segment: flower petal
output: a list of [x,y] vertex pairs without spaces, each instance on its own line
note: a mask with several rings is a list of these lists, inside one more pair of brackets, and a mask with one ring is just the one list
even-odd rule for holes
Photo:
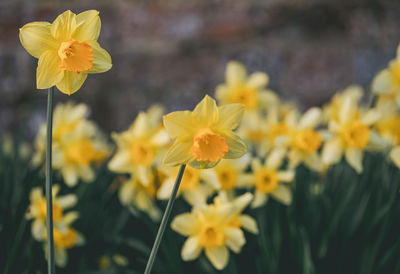
[[163,116],[163,123],[166,130],[171,138],[176,138],[179,136],[181,136],[189,134],[192,130],[191,116],[191,112],[189,111],[176,111]]
[[389,155],[391,160],[392,160],[395,165],[400,169],[400,146],[398,146],[391,150]]
[[322,151],[322,162],[325,164],[334,164],[339,162],[343,154],[343,145],[341,139],[338,137],[334,137],[326,142],[324,147]]
[[182,164],[186,164],[190,161],[192,157],[191,150],[192,143],[190,142],[183,142],[179,140],[176,140],[172,146],[170,147],[165,156],[163,160],[163,164],[167,165],[174,166]]
[[285,171],[278,171],[277,174],[278,180],[281,182],[292,182],[294,180],[295,174],[294,170],[287,170]]
[[59,90],[64,93],[68,95],[70,95],[74,93],[80,89],[86,79],[88,74],[83,72],[79,73],[64,71],[64,76],[62,80],[56,85]]
[[22,45],[27,51],[31,55],[36,58],[38,58],[46,51],[51,49],[56,50],[57,48],[57,43],[51,35],[50,30],[51,24],[48,22],[33,22],[25,25],[20,29],[19,37]]
[[219,107],[219,120],[216,126],[214,127],[216,127],[228,130],[232,130],[236,129],[239,125],[241,120],[242,120],[245,110],[245,109],[244,105],[240,104],[228,104]]
[[66,166],[62,168],[61,172],[64,180],[66,184],[70,187],[72,187],[76,185],[78,181],[78,174],[76,170],[72,167],[70,166]]
[[363,152],[361,149],[355,148],[347,148],[345,152],[345,156],[348,163],[355,169],[357,173],[361,174],[363,169],[362,164]]
[[238,216],[238,219],[241,224],[242,227],[246,230],[254,234],[258,234],[258,228],[257,223],[255,220],[255,219],[248,215],[243,214],[243,215]]
[[316,107],[312,107],[314,108],[310,108],[301,118],[299,122],[299,127],[303,128],[301,129],[306,129],[315,128],[318,124],[320,121],[322,116],[321,113],[321,109],[320,109]]
[[181,256],[184,261],[188,261],[196,259],[200,254],[202,250],[202,247],[199,245],[197,237],[189,237],[185,242],[182,248],[181,255]]
[[391,90],[391,84],[392,82],[391,75],[388,69],[385,69],[378,73],[373,80],[371,88],[374,93],[378,94],[382,94],[389,93]]
[[375,109],[370,109],[360,120],[360,122],[368,126],[370,126],[372,125],[379,120],[381,116],[379,111],[378,111]]
[[73,35],[73,39],[80,41],[93,40],[97,40],[99,36],[101,27],[101,23],[99,15],[99,12],[95,10],[90,10],[83,12],[76,15],[76,26],[77,26]]
[[277,148],[273,149],[266,160],[265,165],[266,168],[274,170],[279,168],[286,154],[286,149],[284,148]]
[[77,196],[73,194],[69,194],[64,196],[63,196],[55,199],[55,203],[61,207],[62,208],[69,208],[75,206],[77,202]]
[[245,83],[246,78],[247,74],[246,68],[240,63],[235,61],[232,61],[227,64],[225,75],[227,85],[231,87]]
[[255,208],[259,207],[263,205],[267,202],[268,198],[268,196],[267,194],[256,191],[255,193],[253,202],[251,204],[251,208]]
[[60,248],[56,247],[54,250],[55,254],[54,252],[55,264],[59,267],[65,267],[67,264],[68,259],[68,255],[65,249]]
[[107,71],[111,69],[112,65],[112,62],[111,57],[108,52],[104,49],[95,41],[89,41],[89,45],[92,47],[93,51],[93,57],[92,68],[86,72],[91,74],[98,73],[102,73]]
[[266,73],[258,72],[257,72],[250,74],[247,80],[246,85],[251,88],[257,89],[261,89],[265,87],[268,83],[269,82],[269,78],[267,74]]
[[229,227],[227,228],[226,228],[224,232],[225,238],[225,243],[233,252],[238,253],[240,252],[242,247],[245,243],[246,241],[242,230],[238,228]]
[[171,228],[175,231],[182,235],[187,236],[189,236],[195,233],[196,233],[197,226],[198,222],[196,217],[191,213],[186,213],[178,215],[174,218],[171,224]]
[[57,40],[67,41],[72,39],[72,35],[76,28],[76,16],[72,11],[68,10],[58,16],[53,22],[50,30],[53,37]]
[[113,158],[109,161],[108,166],[109,169],[115,172],[129,172],[132,168],[131,156],[129,150],[120,150],[115,154]]
[[285,205],[290,205],[292,201],[292,193],[289,187],[284,185],[278,185],[277,187],[271,194],[273,197]]
[[221,134],[225,139],[226,142],[229,148],[228,152],[225,154],[224,158],[227,159],[234,159],[242,157],[247,151],[247,147],[243,141],[238,135],[233,132],[225,132]]
[[48,50],[41,55],[39,59],[37,70],[37,89],[46,89],[58,84],[59,82],[63,80],[64,74],[60,68],[61,64],[60,59],[55,50]]
[[192,115],[198,119],[198,121],[207,126],[210,126],[216,123],[219,119],[219,112],[218,108],[214,99],[207,95],[201,100],[201,101],[195,108],[192,113]]
[[224,246],[216,246],[218,247],[207,248],[205,249],[205,253],[207,257],[216,269],[221,270],[225,268],[228,262],[229,257],[229,253],[227,248]]

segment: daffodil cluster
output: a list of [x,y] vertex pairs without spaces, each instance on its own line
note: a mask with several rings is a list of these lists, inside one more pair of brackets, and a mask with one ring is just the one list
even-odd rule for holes
[[[57,266],[62,267],[66,266],[68,259],[68,255],[67,250],[77,246],[83,245],[85,241],[83,235],[76,230],[71,225],[79,216],[76,211],[65,211],[75,206],[77,202],[77,198],[75,194],[58,195],[60,189],[58,185],[54,185],[52,191],[53,201],[53,214],[54,228],[53,232],[54,242],[55,262]],[[30,204],[26,214],[26,219],[32,219],[31,232],[34,239],[43,243],[45,253],[46,255],[46,241],[47,237],[46,226],[46,218],[47,214],[46,199],[43,195],[41,187],[36,187],[31,190],[30,197]]]
[[[66,184],[71,187],[76,185],[80,179],[85,182],[92,182],[95,177],[94,167],[104,161],[107,157],[109,153],[109,147],[105,139],[94,122],[88,120],[89,110],[88,106],[84,104],[76,104],[69,102],[64,104],[58,104],[54,111],[53,130],[53,169],[60,172]],[[44,164],[46,144],[46,125],[42,123],[34,143],[36,151],[33,157],[33,164],[36,166]]]

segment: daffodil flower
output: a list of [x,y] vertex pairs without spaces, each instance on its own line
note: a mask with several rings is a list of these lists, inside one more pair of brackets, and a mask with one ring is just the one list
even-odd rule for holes
[[220,270],[226,267],[229,259],[229,253],[228,248],[238,254],[246,241],[241,227],[245,227],[254,233],[258,232],[255,221],[250,216],[240,214],[243,209],[250,203],[252,196],[249,192],[230,202],[225,199],[220,200],[216,198],[213,204],[207,205],[203,205],[199,207],[193,207],[192,212],[181,214],[175,217],[171,224],[172,229],[181,234],[188,237],[182,248],[181,255],[184,261],[195,260],[201,253],[205,249],[205,254],[215,268]]
[[215,100],[206,95],[205,97],[196,107],[193,111],[179,111],[168,114],[163,117],[164,125],[170,137],[176,140],[168,151],[164,159],[164,164],[175,166],[182,164],[189,164],[193,167],[198,168],[209,168],[215,166],[222,158],[232,159],[241,157],[246,151],[246,146],[240,137],[233,132],[238,126],[243,116],[245,108],[242,104],[230,104],[217,107]]
[[294,169],[280,170],[280,169],[286,154],[286,149],[281,147],[280,148],[276,148],[271,151],[262,165],[260,158],[254,158],[251,163],[252,171],[251,176],[248,176],[246,180],[239,181],[239,187],[255,187],[255,196],[251,206],[253,208],[259,207],[263,205],[267,202],[270,195],[275,199],[285,205],[290,205],[292,201],[292,192],[288,184],[293,181],[295,174]]
[[274,104],[277,100],[276,94],[266,89],[269,79],[267,74],[260,72],[256,72],[248,76],[246,69],[241,63],[232,61],[227,64],[225,75],[225,83],[218,85],[216,90],[215,95],[220,104],[224,104],[239,103],[244,105],[246,109],[251,111],[266,107],[271,104]]
[[107,51],[102,49],[97,41],[100,33],[101,24],[98,11],[94,10],[88,10],[77,15],[69,10],[67,10],[56,18],[53,23],[45,22],[34,22],[24,25],[20,30],[20,40],[24,48],[34,57],[38,59],[37,75],[37,89],[45,89],[55,86],[63,93],[70,95],[76,92],[82,85],[89,74],[106,72],[112,67],[111,58]]
[[322,161],[325,166],[328,166],[339,162],[344,154],[347,162],[354,168],[357,173],[361,173],[363,169],[362,165],[363,151],[371,147],[381,147],[385,145],[385,143],[371,126],[379,120],[381,114],[375,109],[370,109],[364,113],[358,106],[358,100],[352,97],[345,97],[339,109],[337,119],[333,118],[329,123],[329,130],[333,135],[326,141],[322,151]]

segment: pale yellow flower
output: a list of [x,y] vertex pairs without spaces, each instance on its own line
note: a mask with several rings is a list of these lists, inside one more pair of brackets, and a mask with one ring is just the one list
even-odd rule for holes
[[248,76],[246,69],[241,63],[232,61],[227,64],[225,75],[225,83],[217,86],[215,96],[220,104],[227,104],[238,103],[243,104],[246,108],[246,110],[254,110],[267,107],[269,104],[273,104],[277,99],[274,93],[266,89],[269,79],[268,75],[261,72],[256,72]]
[[285,205],[290,205],[292,201],[292,192],[288,183],[293,181],[295,174],[294,170],[290,169],[284,170],[279,170],[282,164],[286,154],[286,148],[275,148],[270,152],[263,165],[259,158],[254,158],[251,163],[252,171],[251,176],[248,176],[246,180],[239,181],[239,187],[255,187],[255,196],[251,206],[253,208],[262,206],[266,203],[270,195],[277,200]]
[[386,101],[382,101],[377,104],[377,109],[380,113],[380,118],[375,125],[375,128],[383,139],[388,143],[389,150],[389,157],[398,168],[400,168],[400,115],[398,110],[396,106],[391,102]]
[[357,173],[361,173],[363,169],[362,165],[363,151],[372,147],[378,147],[383,145],[383,141],[371,126],[379,119],[380,115],[378,111],[374,109],[365,110],[358,108],[358,102],[359,101],[350,96],[343,99],[343,101],[338,111],[338,116],[336,120],[334,115],[329,123],[329,130],[332,134],[330,138],[326,141],[322,151],[322,161],[324,165],[328,166],[339,162],[344,154],[345,155],[346,161],[355,169]]
[[[202,182],[203,177],[202,170],[197,169],[187,166],[185,169],[182,179],[179,186],[178,195],[182,194],[183,197],[189,204],[194,205],[206,200],[214,191],[212,187]],[[173,167],[161,166],[157,169],[159,170],[158,176],[160,180],[160,187],[157,193],[157,198],[162,200],[169,199],[176,179],[179,171],[179,167]]]
[[195,260],[204,248],[206,257],[207,257],[216,269],[220,270],[226,267],[229,259],[229,253],[228,248],[238,254],[246,241],[241,226],[256,234],[258,230],[255,221],[249,216],[245,215],[241,215],[241,211],[250,203],[252,196],[249,192],[230,202],[225,199],[216,198],[214,204],[206,205],[202,204],[201,206],[192,208],[192,212],[181,214],[175,217],[171,224],[172,229],[181,234],[188,237],[182,248],[181,255],[184,261]]
[[156,204],[156,196],[158,189],[158,185],[159,183],[155,177],[154,174],[150,173],[148,178],[144,184],[138,177],[134,176],[127,180],[123,183],[119,190],[119,197],[121,204],[128,207],[128,208],[134,215],[138,214],[137,210],[143,211],[149,215],[154,221],[158,221],[161,217],[161,213]]
[[81,13],[77,15],[68,10],[57,17],[53,23],[45,22],[34,22],[24,25],[20,30],[20,40],[24,48],[34,57],[38,59],[37,76],[37,89],[46,89],[56,85],[59,90],[64,93],[70,95],[78,90],[86,79],[88,74],[105,72],[111,68],[111,57],[97,42],[100,32],[101,24],[98,11],[90,10]]
[[[93,182],[95,175],[93,166],[102,162],[109,155],[109,149],[107,143],[94,123],[86,119],[89,113],[87,105],[82,104],[75,105],[71,103],[57,105],[54,112],[53,143],[53,169],[60,171],[67,186],[75,186],[81,178],[84,182]],[[34,165],[43,164],[45,156],[46,138],[46,125],[42,124],[35,141],[36,152],[33,159]]]
[[293,113],[291,118],[286,122],[291,132],[281,140],[281,145],[285,146],[289,148],[288,156],[289,160],[289,168],[296,168],[300,163],[304,163],[306,166],[315,171],[321,171],[323,167],[318,151],[322,145],[323,139],[322,134],[315,129],[320,123],[322,119],[322,111],[316,107],[312,107],[301,116],[297,111]]
[[241,157],[246,151],[246,146],[242,140],[233,130],[237,128],[243,116],[245,108],[242,104],[231,104],[217,107],[215,100],[206,95],[203,100],[197,105],[193,111],[179,111],[168,114],[163,117],[164,125],[170,137],[176,140],[168,151],[164,159],[165,164],[174,166],[182,164],[189,164],[193,167],[198,168],[209,168],[215,166],[222,158],[232,159]]
[[140,112],[137,117],[128,130],[121,133],[113,133],[112,137],[117,144],[117,151],[108,164],[109,169],[118,173],[130,173],[135,175],[142,183],[147,184],[152,172],[152,166],[160,164],[161,160],[162,152],[170,141],[168,135],[162,126],[161,121],[161,117],[163,110],[160,106],[153,106],[146,112]]
[[373,92],[379,96],[379,100],[395,102],[400,107],[400,45],[397,49],[397,56],[395,60],[390,61],[388,67],[377,74],[374,79],[372,83],[372,87],[371,88]]

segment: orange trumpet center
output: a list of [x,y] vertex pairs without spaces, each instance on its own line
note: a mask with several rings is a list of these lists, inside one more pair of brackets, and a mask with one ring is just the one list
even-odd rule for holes
[[74,40],[69,41],[61,43],[59,50],[58,49],[58,54],[61,59],[61,65],[60,69],[63,70],[79,73],[83,71],[86,71],[92,68],[93,64],[93,50],[87,41],[81,42]]

